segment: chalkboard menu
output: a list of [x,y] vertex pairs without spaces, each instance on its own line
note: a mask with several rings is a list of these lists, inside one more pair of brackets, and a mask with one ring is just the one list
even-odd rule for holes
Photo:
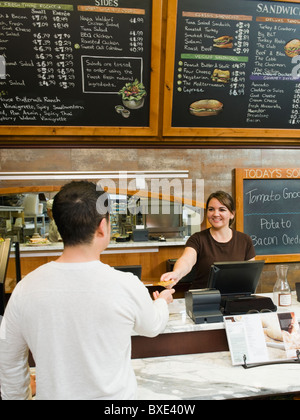
[[174,42],[174,54],[171,47],[167,58],[165,116],[165,135],[185,135],[198,134],[227,136],[250,135],[299,137],[300,115],[300,4],[285,2],[242,0],[175,0],[170,7],[170,18],[168,34],[168,45]]
[[[150,107],[157,102],[157,94],[151,99],[152,89],[157,90],[159,81],[158,50],[152,48],[153,37],[160,37],[161,7],[161,0],[42,0],[36,3],[17,1],[0,1],[0,54],[1,58],[0,77],[0,134],[15,133],[20,126],[80,127],[81,134],[111,134],[122,133],[122,128],[130,127],[129,134],[136,135],[134,128],[148,128],[155,132],[156,122]],[[89,129],[83,132],[81,127],[111,127],[108,131]],[[155,35],[153,31],[153,16],[155,12],[157,19]],[[53,134],[52,128],[48,133]]]
[[257,255],[289,256],[298,254],[295,259],[300,261],[300,168],[284,169],[267,169],[248,169],[236,170],[237,196],[237,218],[238,228],[251,236]]

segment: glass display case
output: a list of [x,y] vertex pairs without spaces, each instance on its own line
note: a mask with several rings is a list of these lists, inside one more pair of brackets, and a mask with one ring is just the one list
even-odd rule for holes
[[[201,217],[199,213],[199,209],[173,202],[164,200],[120,194],[111,194],[111,211],[110,215],[112,232],[112,239],[119,241],[126,240],[130,240],[132,232],[137,227],[146,229],[149,234],[149,239],[156,240],[166,238],[183,238],[190,235],[195,231],[200,231]],[[29,192],[22,194],[0,194],[0,234],[3,239],[8,238],[12,238],[13,242],[27,243],[35,234],[47,239],[49,235],[49,228],[51,221],[51,214],[47,208],[47,203],[55,197],[57,191],[46,192],[46,190],[38,192]]]

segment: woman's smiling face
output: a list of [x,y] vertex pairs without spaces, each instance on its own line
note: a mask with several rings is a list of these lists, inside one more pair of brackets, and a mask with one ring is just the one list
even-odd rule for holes
[[231,220],[234,219],[234,214],[230,212],[228,208],[223,204],[216,199],[217,198],[212,198],[209,203],[207,209],[207,218],[210,224],[216,229],[220,229],[224,227],[228,227],[230,223]]

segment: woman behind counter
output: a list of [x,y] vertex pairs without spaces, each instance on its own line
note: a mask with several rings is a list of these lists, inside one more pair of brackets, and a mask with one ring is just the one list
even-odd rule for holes
[[235,220],[235,205],[231,196],[224,191],[219,191],[211,194],[207,201],[206,209],[208,222],[211,224],[211,228],[194,234],[188,239],[183,255],[175,264],[173,272],[166,273],[161,277],[161,281],[173,281],[174,283],[169,287],[173,287],[196,266],[195,275],[195,279],[190,288],[197,289],[206,288],[208,285],[209,274],[211,265],[217,262],[244,261],[255,260],[255,250],[251,238],[246,234],[230,229]]

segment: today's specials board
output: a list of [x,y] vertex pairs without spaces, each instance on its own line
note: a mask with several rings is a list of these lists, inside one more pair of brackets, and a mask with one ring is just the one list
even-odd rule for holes
[[[150,134],[156,131],[155,111],[151,113],[151,106],[156,107],[158,97],[150,97],[158,89],[159,75],[158,67],[160,43],[155,41],[157,36],[160,41],[161,7],[161,0],[40,0],[39,2],[7,1],[0,1],[0,54],[2,61],[0,79],[0,134],[26,133],[25,127],[51,126],[50,130],[41,130],[42,134],[56,134],[60,132],[67,134],[122,134],[122,128],[130,127],[127,133],[131,135],[140,134],[139,127],[149,129]],[[73,126],[80,128],[73,131],[67,128]],[[56,125],[62,129],[53,130]],[[102,127],[110,127],[105,132]],[[92,128],[83,130],[83,126]],[[156,44],[156,50],[151,49]]]
[[278,136],[299,137],[300,116],[300,4],[293,2],[242,0],[175,0],[169,6],[168,46],[167,55],[164,135],[253,136],[258,135],[274,137]]
[[264,259],[269,262],[299,261],[300,255],[300,168],[244,168],[246,169],[235,169],[236,197],[236,226],[237,230],[247,233],[252,239],[257,255],[259,259]]

